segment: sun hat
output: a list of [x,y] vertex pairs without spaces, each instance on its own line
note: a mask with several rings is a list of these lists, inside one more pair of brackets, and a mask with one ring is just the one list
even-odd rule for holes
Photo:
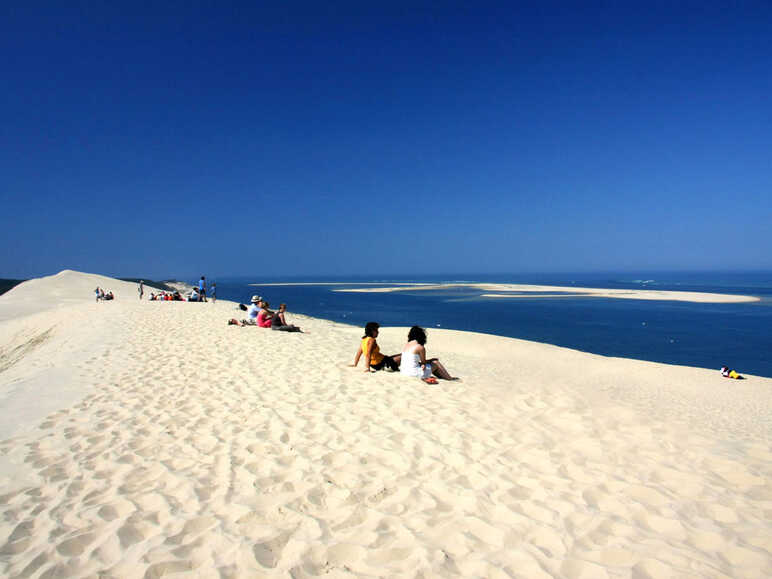
[[260,301],[262,301],[262,299],[261,297],[257,295],[253,295],[251,299],[251,303],[256,303]]

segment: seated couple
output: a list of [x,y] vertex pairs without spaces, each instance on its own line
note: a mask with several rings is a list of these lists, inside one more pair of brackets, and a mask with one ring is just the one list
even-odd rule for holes
[[303,332],[298,326],[287,324],[285,316],[286,310],[286,303],[281,303],[279,309],[276,313],[269,309],[269,303],[259,296],[255,295],[251,297],[251,305],[248,307],[240,304],[241,309],[246,309],[248,317],[240,321],[233,318],[229,320],[228,325],[248,326],[269,327],[274,330],[292,332]]
[[354,362],[351,366],[356,367],[364,354],[365,362],[365,372],[376,371],[387,368],[393,371],[399,370],[402,375],[419,377],[427,383],[435,384],[437,381],[433,374],[440,378],[448,380],[458,380],[452,377],[436,357],[427,360],[425,346],[427,339],[425,330],[418,326],[413,326],[408,333],[407,342],[403,348],[402,353],[389,356],[381,354],[376,338],[379,332],[379,324],[370,321],[365,327],[365,334],[356,353]]

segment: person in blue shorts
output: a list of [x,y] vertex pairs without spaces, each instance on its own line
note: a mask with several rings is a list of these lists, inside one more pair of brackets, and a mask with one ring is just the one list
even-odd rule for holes
[[198,289],[199,297],[199,301],[203,302],[207,302],[206,295],[206,281],[204,276],[200,277]]

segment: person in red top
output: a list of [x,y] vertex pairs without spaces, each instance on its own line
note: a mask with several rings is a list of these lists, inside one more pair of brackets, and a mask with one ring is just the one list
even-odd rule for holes
[[268,328],[272,326],[274,314],[269,308],[269,303],[265,301],[260,302],[261,309],[257,317],[257,325],[260,327]]

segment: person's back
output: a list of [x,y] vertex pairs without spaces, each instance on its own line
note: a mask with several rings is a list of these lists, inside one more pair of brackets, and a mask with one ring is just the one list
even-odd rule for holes
[[370,365],[373,366],[380,364],[385,356],[380,352],[380,348],[375,337],[365,335],[361,340],[361,349],[365,356],[370,355]]
[[206,290],[207,292],[205,277],[201,275],[201,279],[199,281],[198,294],[199,292],[199,301],[206,302]]
[[253,303],[247,308],[247,314],[249,322],[256,325],[259,313],[260,313],[260,309],[257,304]]
[[426,377],[425,374],[430,375],[432,371],[427,372],[421,368],[421,359],[419,351],[422,347],[421,345],[416,342],[409,342],[403,351],[400,366],[400,372],[405,375]]

